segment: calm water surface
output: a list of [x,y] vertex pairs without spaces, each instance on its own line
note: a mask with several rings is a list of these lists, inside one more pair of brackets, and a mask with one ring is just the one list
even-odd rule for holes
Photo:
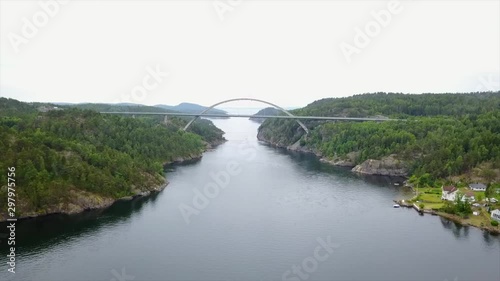
[[[175,167],[166,173],[170,184],[164,191],[151,197],[116,204],[107,210],[91,212],[74,216],[53,216],[19,223],[17,230],[18,260],[15,275],[8,273],[5,261],[0,264],[0,280],[105,280],[112,281],[151,280],[398,280],[500,280],[500,239],[474,228],[459,226],[435,216],[420,216],[411,209],[392,209],[392,200],[409,196],[409,191],[392,184],[399,179],[381,177],[360,177],[346,170],[323,164],[313,157],[301,154],[292,154],[259,144],[255,137],[258,124],[242,119],[234,119],[213,121],[227,133],[228,142],[205,154],[202,160],[192,164]],[[316,249],[322,244],[318,240],[331,241],[335,246],[331,252],[320,249],[320,261],[315,254]],[[210,193],[205,202],[196,196],[197,190],[201,192],[208,186]],[[179,208],[193,208],[188,223]],[[213,188],[227,183],[216,195]],[[2,245],[3,261],[7,253],[4,241]],[[224,181],[218,183],[214,178],[214,174]],[[193,197],[198,205],[193,206]]]

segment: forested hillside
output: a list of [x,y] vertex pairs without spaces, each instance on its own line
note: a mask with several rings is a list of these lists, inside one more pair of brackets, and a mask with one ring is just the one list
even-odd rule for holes
[[117,104],[95,103],[81,103],[77,104],[73,104],[62,106],[65,107],[69,107],[82,109],[86,109],[101,112],[175,112],[175,111],[157,107],[155,106],[148,106],[136,104]]
[[[160,106],[149,106],[134,104],[107,104],[85,103],[80,104],[72,104],[65,107],[87,109],[99,112],[172,112],[181,112],[171,109],[163,108]],[[210,120],[200,118],[189,127],[189,131],[199,135],[203,137],[205,141],[212,144],[216,144],[220,143],[224,140],[222,136],[223,132],[215,126]],[[185,124],[193,117],[183,117],[169,116],[168,121],[169,125],[172,125],[177,128],[185,127]],[[147,120],[151,119],[157,122],[162,122],[165,117],[160,115],[142,116],[138,116],[136,117]],[[224,111],[220,111],[224,115]],[[176,106],[171,108],[177,108]]]
[[268,107],[260,110],[251,117],[249,119],[256,122],[261,123],[265,121],[267,119],[258,117],[259,116],[276,116],[280,114],[283,114],[280,110],[273,107]]
[[[69,212],[80,204],[83,196],[86,200],[91,195],[94,201],[101,201],[135,195],[145,191],[150,191],[164,183],[163,164],[181,158],[199,157],[206,147],[206,140],[222,140],[222,132],[209,121],[196,123],[195,129],[202,135],[178,130],[185,124],[184,120],[173,118],[167,125],[150,118],[134,118],[111,115],[102,115],[94,111],[69,108],[39,112],[41,104],[27,104],[10,99],[0,98],[0,149],[2,156],[0,163],[1,170],[6,171],[8,167],[16,167],[17,215],[44,214],[50,212]],[[6,198],[7,172],[0,174],[0,197]],[[0,202],[0,218],[5,215],[7,200]]]
[[364,122],[322,122],[314,121],[304,122],[312,131],[306,138],[297,123],[291,120],[266,120],[259,129],[259,138],[279,146],[288,146],[298,142],[303,149],[312,151],[329,159],[343,159],[350,153],[355,155],[354,164],[358,164],[368,159],[377,159],[394,154],[407,163],[410,174],[421,175],[428,173],[434,178],[442,178],[468,172],[482,164],[487,164],[490,170],[484,173],[495,179],[494,169],[500,168],[500,92],[488,92],[484,93],[460,94],[434,94],[410,95],[385,93],[367,94],[344,98],[325,99],[314,102],[304,108],[292,111],[299,115],[366,117],[380,116],[406,119],[406,121]]
[[[199,113],[207,109],[209,107],[202,106],[197,104],[189,103],[185,103],[185,102],[179,104],[175,106],[166,105],[158,104],[160,105],[155,105],[155,107],[166,109],[178,112],[189,113]],[[213,114],[227,114],[227,112],[226,111],[214,108],[209,109],[206,113]]]
[[341,98],[329,98],[316,101],[301,109],[293,111],[300,115],[340,116],[355,117],[364,117],[381,115],[396,118],[405,118],[409,116],[463,116],[469,114],[475,115],[500,109],[500,96],[499,92],[483,92],[479,93],[459,94],[455,93],[433,94],[418,94],[382,93],[364,94]]

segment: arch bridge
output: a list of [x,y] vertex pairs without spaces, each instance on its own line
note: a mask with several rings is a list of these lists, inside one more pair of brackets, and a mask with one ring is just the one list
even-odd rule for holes
[[[288,115],[288,116],[296,118],[296,116],[295,116],[283,108],[273,103],[258,99],[252,98],[233,98],[235,99],[230,99],[216,103],[202,111],[199,115],[197,115],[188,122],[184,128],[184,130],[187,130],[191,124],[195,121],[202,115],[206,113],[210,110],[216,107],[216,106],[230,102],[237,101],[253,101],[262,103],[273,106],[274,107],[278,109]],[[296,119],[297,123],[302,127],[304,131],[305,131],[307,135],[309,132],[308,128],[298,119]]]
[[[308,128],[300,120],[334,120],[357,121],[404,121],[404,119],[374,118],[341,117],[315,116],[298,116],[294,115],[285,109],[273,103],[259,99],[251,98],[234,98],[219,102],[210,106],[201,112],[199,113],[154,112],[100,112],[103,114],[114,114],[131,115],[135,117],[135,115],[164,115],[165,119],[169,116],[191,116],[193,117],[183,128],[185,132],[191,125],[194,122],[200,117],[250,117],[267,118],[290,119],[295,119],[302,129],[303,129],[307,135],[309,132]],[[219,105],[234,101],[253,101],[263,103],[271,106],[285,113],[286,115],[269,116],[265,115],[258,116],[239,114],[211,114],[207,112]]]

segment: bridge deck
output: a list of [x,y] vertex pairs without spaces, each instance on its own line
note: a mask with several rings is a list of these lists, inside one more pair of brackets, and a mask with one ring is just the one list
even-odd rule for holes
[[317,116],[300,116],[296,115],[292,116],[284,115],[260,115],[258,116],[246,114],[210,114],[206,113],[202,114],[190,113],[183,113],[161,112],[100,112],[101,114],[134,115],[150,115],[173,116],[186,116],[195,117],[218,118],[239,117],[248,118],[252,117],[259,118],[268,118],[289,119],[312,120],[339,120],[362,121],[404,121],[404,119],[375,118],[369,118],[347,117],[339,117]]

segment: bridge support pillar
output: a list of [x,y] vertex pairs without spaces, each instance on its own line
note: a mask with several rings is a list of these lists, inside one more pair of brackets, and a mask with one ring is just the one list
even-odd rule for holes
[[168,123],[168,115],[165,115],[164,117],[164,121],[163,121],[166,126]]

